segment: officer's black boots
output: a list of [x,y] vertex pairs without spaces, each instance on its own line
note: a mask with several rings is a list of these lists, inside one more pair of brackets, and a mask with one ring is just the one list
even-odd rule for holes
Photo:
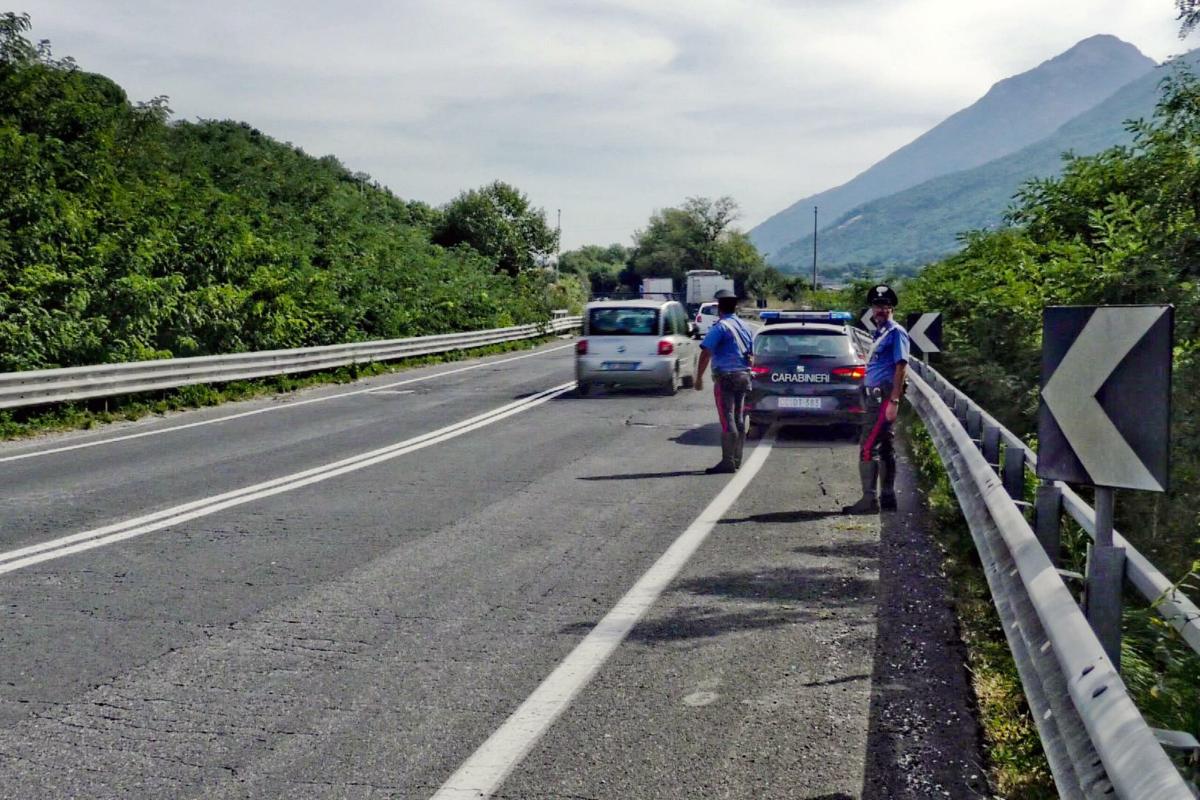
[[879,512],[880,506],[876,498],[876,482],[878,475],[878,465],[875,461],[859,462],[859,471],[863,494],[861,498],[853,504],[842,508],[842,514],[867,514]]
[[746,437],[746,432],[743,430],[736,434],[734,450],[734,456],[733,460],[735,469],[740,469],[743,461],[743,454]]
[[896,511],[897,506],[894,487],[896,471],[894,461],[880,461],[880,485],[879,504],[882,511]]
[[731,473],[736,471],[737,467],[735,460],[737,433],[722,433],[721,437],[722,457],[721,461],[717,464],[705,470],[706,474]]

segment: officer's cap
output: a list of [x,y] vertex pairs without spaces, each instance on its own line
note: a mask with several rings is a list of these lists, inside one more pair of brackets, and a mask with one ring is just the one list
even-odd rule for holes
[[737,295],[732,291],[728,289],[722,288],[717,291],[714,295],[714,300],[731,299],[737,299]]
[[867,303],[872,306],[877,305],[883,305],[894,307],[898,304],[898,299],[894,290],[890,287],[886,285],[878,285],[871,288],[867,294]]

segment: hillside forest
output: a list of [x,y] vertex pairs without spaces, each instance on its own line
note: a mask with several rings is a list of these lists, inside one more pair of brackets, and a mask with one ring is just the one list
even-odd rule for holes
[[0,14],[0,239],[0,371],[283,348],[504,326],[546,320],[552,308],[579,302],[583,289],[569,278],[555,283],[542,265],[556,247],[556,232],[520,191],[501,182],[464,192],[442,208],[404,201],[363,174],[350,172],[331,156],[315,159],[293,145],[280,143],[247,124],[227,121],[172,122],[165,97],[133,104],[112,80],[81,70],[71,58],[55,59],[46,43],[30,43],[28,15]]

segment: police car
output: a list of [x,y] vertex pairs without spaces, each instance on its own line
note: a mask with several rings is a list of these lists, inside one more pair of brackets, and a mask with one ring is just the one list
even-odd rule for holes
[[828,425],[860,423],[863,411],[860,392],[866,372],[866,354],[855,341],[848,326],[853,315],[840,311],[764,311],[759,313],[764,325],[755,336],[751,371],[752,391],[747,403],[751,436],[759,436],[770,423]]

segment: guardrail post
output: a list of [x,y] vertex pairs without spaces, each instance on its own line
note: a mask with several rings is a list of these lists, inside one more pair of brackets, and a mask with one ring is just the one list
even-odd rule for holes
[[980,441],[982,428],[982,412],[977,408],[968,407],[966,411],[966,429],[970,438],[976,441]]
[[1095,487],[1095,540],[1088,552],[1084,608],[1087,618],[1115,669],[1120,671],[1121,614],[1123,581],[1125,566],[1125,549],[1113,546],[1113,524],[1114,490],[1106,487]]
[[981,437],[981,449],[984,457],[988,464],[994,468],[998,469],[1000,462],[1000,428],[996,425],[988,423],[984,425]]
[[1061,566],[1061,532],[1062,496],[1061,489],[1049,482],[1042,482],[1037,488],[1035,502],[1035,533],[1052,564],[1056,567]]
[[969,406],[967,398],[962,395],[955,395],[953,407],[954,414],[958,421],[965,426],[966,420],[966,413]]
[[1004,451],[1002,470],[1002,481],[1005,488],[1011,498],[1016,501],[1024,501],[1024,482],[1025,451],[1021,448],[1006,444]]

